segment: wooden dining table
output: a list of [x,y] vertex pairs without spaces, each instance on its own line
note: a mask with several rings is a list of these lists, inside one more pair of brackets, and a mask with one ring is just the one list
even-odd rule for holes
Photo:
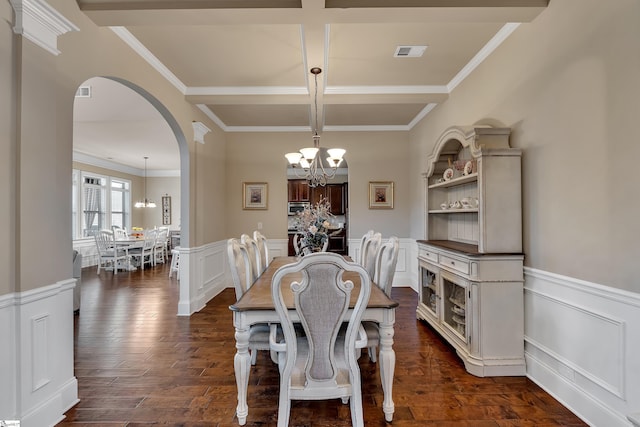
[[[245,424],[249,411],[247,399],[247,393],[251,366],[249,348],[250,326],[257,323],[279,323],[280,319],[275,310],[271,292],[271,281],[276,270],[284,265],[297,262],[297,257],[276,257],[272,261],[249,289],[237,302],[230,306],[233,316],[237,352],[234,359],[234,367],[238,392],[238,403],[236,412],[240,426]],[[392,390],[395,365],[395,354],[393,347],[396,302],[389,297],[372,281],[369,301],[363,315],[362,321],[373,321],[379,323],[379,356],[378,360],[384,397],[382,408],[388,422],[392,422],[394,411],[394,403],[392,397]],[[290,288],[291,282],[302,280],[302,273],[285,275],[281,283],[284,301],[294,322],[298,320],[294,307],[294,297]],[[344,272],[343,280],[352,280],[355,287],[345,319],[350,316],[357,298],[360,279],[357,273]]]

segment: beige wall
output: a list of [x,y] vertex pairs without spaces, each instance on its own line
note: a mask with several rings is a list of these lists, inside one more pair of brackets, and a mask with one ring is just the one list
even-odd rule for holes
[[0,148],[0,201],[0,223],[5,224],[6,232],[1,234],[0,239],[0,296],[15,291],[15,235],[16,231],[15,214],[15,190],[16,181],[15,176],[16,154],[15,140],[16,130],[16,104],[15,77],[13,67],[16,53],[13,47],[11,25],[13,12],[9,2],[0,2],[0,95]]
[[99,167],[78,162],[73,162],[73,168],[84,171],[130,180],[131,182],[131,190],[132,210],[131,217],[133,226],[145,228],[151,228],[162,226],[162,212],[161,208],[162,196],[167,195],[171,196],[172,220],[170,227],[172,229],[179,229],[181,217],[180,206],[181,202],[180,187],[180,177],[147,177],[147,198],[157,204],[156,209],[139,209],[132,207],[135,202],[144,198],[144,178],[137,175],[133,175],[109,169]]
[[[408,215],[410,204],[408,188],[409,174],[406,165],[409,151],[408,136],[406,132],[327,132],[322,135],[321,143],[323,147],[340,147],[347,150],[345,157],[349,166],[349,180],[350,238],[358,238],[370,228],[378,230],[386,237],[393,235],[405,238],[409,233]],[[256,229],[259,221],[263,223],[263,234],[271,238],[286,238],[287,228],[287,217],[286,213],[287,193],[286,161],[284,154],[312,144],[310,133],[232,133],[228,135],[227,158],[227,237],[238,236],[243,233],[249,233]],[[368,210],[368,181],[395,181],[395,208],[391,210]],[[268,210],[242,210],[242,182],[267,182],[269,187]]]
[[[74,94],[79,84],[94,76],[115,77],[139,86],[157,100],[158,105],[166,107],[165,115],[173,121],[172,128],[183,144],[181,149],[182,163],[190,167],[187,178],[191,187],[202,193],[191,193],[189,245],[196,246],[222,239],[225,231],[218,227],[209,227],[209,221],[224,223],[224,210],[210,211],[209,200],[225,200],[224,134],[198,109],[184,100],[184,96],[119,39],[110,29],[97,27],[77,9],[77,3],[64,0],[51,0],[50,4],[81,29],[73,32],[58,37],[58,49],[63,53],[55,56],[12,32],[13,12],[4,1],[0,7],[3,16],[0,46],[1,64],[0,86],[10,97],[1,97],[2,121],[9,123],[0,132],[2,140],[2,173],[8,175],[0,186],[3,200],[0,217],[7,224],[15,224],[16,239],[9,234],[0,240],[0,251],[8,251],[0,263],[2,278],[0,293],[16,291],[22,292],[51,284],[71,277],[71,216],[72,120]],[[201,121],[213,131],[205,137],[207,143],[203,145],[193,142],[192,121]],[[49,254],[38,268],[33,268],[33,256],[36,252]],[[59,249],[69,247],[69,256]],[[44,208],[47,212],[46,219],[42,216]],[[186,219],[179,215],[183,225]],[[16,53],[10,49],[15,45]]]
[[638,186],[640,182],[635,164],[640,156],[640,147],[635,136],[640,108],[640,24],[640,3],[635,0],[616,0],[612,3],[593,0],[555,0],[532,24],[524,24],[453,92],[449,100],[438,107],[412,133],[412,195],[417,199],[412,208],[412,237],[423,238],[420,173],[425,170],[426,159],[441,132],[449,126],[488,123],[512,127],[511,145],[524,149],[523,163],[524,253],[527,266],[619,288],[640,292],[635,265],[640,254],[637,240],[640,233]]

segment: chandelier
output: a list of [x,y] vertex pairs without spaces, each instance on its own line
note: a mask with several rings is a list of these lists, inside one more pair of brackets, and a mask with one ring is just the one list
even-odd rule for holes
[[145,200],[136,202],[134,206],[137,208],[155,208],[156,204],[153,202],[148,200],[147,197],[147,161],[148,157],[146,156],[143,158],[145,159],[144,176],[144,199]]
[[[310,187],[325,186],[328,180],[334,177],[346,151],[340,148],[325,149],[320,147],[320,137],[318,134],[318,103],[317,99],[318,85],[318,76],[322,71],[319,67],[314,67],[309,71],[314,75],[315,85],[314,101],[315,111],[315,126],[314,133],[312,137],[313,143],[313,147],[302,148],[299,152],[293,152],[285,154],[285,156],[294,170],[296,176],[307,180]],[[329,155],[326,159],[328,166],[325,165],[321,158],[325,152]]]

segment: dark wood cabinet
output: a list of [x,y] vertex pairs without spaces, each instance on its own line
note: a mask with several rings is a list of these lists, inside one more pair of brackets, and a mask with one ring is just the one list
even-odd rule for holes
[[325,198],[329,201],[331,213],[335,215],[344,215],[345,211],[345,199],[344,184],[328,184],[323,187],[316,187],[311,189],[311,203],[316,204],[321,198]]
[[303,202],[309,201],[310,193],[308,184],[306,180],[301,179],[299,180],[288,180],[288,202]]
[[347,254],[346,237],[346,233],[344,229],[340,230],[341,231],[331,233],[329,236],[329,241],[328,252],[331,252],[340,254],[345,255]]
[[288,233],[288,256],[294,256],[296,255],[295,250],[293,243],[293,238],[294,240],[295,233]]

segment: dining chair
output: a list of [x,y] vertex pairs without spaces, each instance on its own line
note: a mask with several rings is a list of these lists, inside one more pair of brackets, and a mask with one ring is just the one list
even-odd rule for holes
[[245,245],[249,258],[251,266],[252,276],[252,283],[259,277],[263,270],[262,265],[262,260],[258,245],[256,241],[247,234],[241,234],[241,243]]
[[167,247],[168,243],[168,229],[163,228],[155,230],[154,258],[153,266],[159,263],[165,263],[168,257]]
[[302,234],[300,233],[296,233],[293,238],[293,246],[295,253],[296,256],[299,256],[301,254],[302,248],[301,249],[302,241],[301,243]]
[[381,242],[381,234],[377,232],[364,242],[361,253],[361,260],[360,264],[365,268],[371,277],[373,277],[375,273],[375,262],[378,250],[380,246]]
[[143,271],[148,262],[153,267],[155,260],[154,250],[156,242],[157,234],[155,230],[146,230],[144,233],[144,240],[141,247],[137,247],[129,249],[129,256],[134,259],[137,259],[140,266]]
[[115,275],[117,274],[120,261],[126,263],[120,265],[128,265],[129,259],[128,250],[118,248],[115,244],[114,235],[112,231],[104,229],[106,230],[100,230],[94,235],[99,259],[98,258],[97,274],[100,273],[101,268],[108,268],[108,266],[112,266]]
[[[277,427],[288,427],[292,400],[322,400],[341,398],[344,403],[350,401],[352,426],[364,427],[360,370],[357,362],[358,348],[366,347],[366,337],[360,323],[370,295],[371,283],[366,270],[357,264],[346,261],[341,255],[325,252],[307,254],[298,262],[283,266],[276,271],[272,279],[271,290],[275,308],[281,322],[283,339],[279,341],[273,333],[270,338],[272,349],[278,352],[278,363],[280,371],[280,384],[278,418]],[[282,290],[282,280],[288,274],[302,272],[301,282],[293,282],[290,287],[294,297],[294,308],[302,328],[294,326],[290,310],[285,303]],[[351,280],[343,280],[344,272],[355,272],[361,285],[356,288]],[[357,292],[357,302],[349,315],[348,311],[352,292]]]
[[[232,238],[227,240],[227,255],[237,300],[239,300],[250,287],[253,283],[251,265],[248,252],[246,247],[239,239]],[[270,331],[270,325],[266,323],[253,324],[250,328],[249,349],[251,356],[251,364],[255,366],[257,359],[257,351],[262,350],[271,350],[269,341]],[[275,351],[271,354],[272,361],[276,360]]]
[[260,254],[262,261],[262,270],[264,271],[271,261],[269,257],[269,253],[267,243],[267,238],[261,233],[256,229],[253,234],[253,238],[257,243]]
[[362,237],[360,242],[359,251],[356,258],[356,262],[362,265],[363,263],[363,259],[362,254],[363,256],[364,247],[366,243],[374,234],[374,230],[368,230]]
[[[375,266],[374,283],[385,292],[387,296],[391,297],[391,291],[397,263],[399,250],[399,239],[395,236],[391,236],[388,241],[380,246],[376,255]],[[379,326],[377,322],[363,321],[362,323],[367,335],[367,340],[368,354],[371,361],[375,363],[377,360],[377,349],[380,340],[379,331]]]
[[127,230],[117,226],[112,226],[112,230],[114,237],[115,240],[126,240],[129,238]]

